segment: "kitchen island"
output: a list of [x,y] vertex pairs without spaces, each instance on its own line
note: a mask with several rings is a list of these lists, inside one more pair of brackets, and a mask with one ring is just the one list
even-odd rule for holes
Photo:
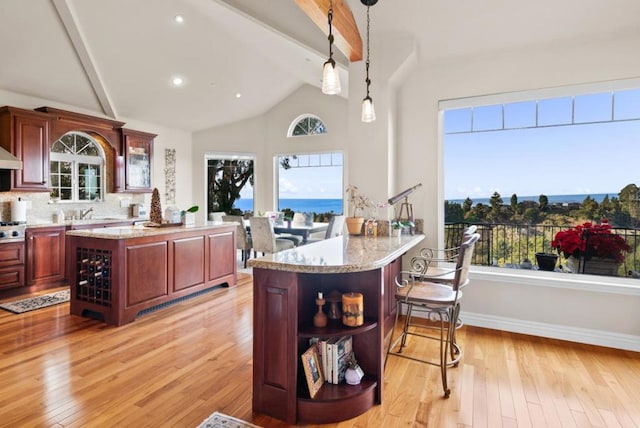
[[119,326],[133,321],[140,312],[193,294],[218,285],[236,286],[236,226],[232,223],[164,227],[130,226],[66,231],[66,271],[71,291],[70,314],[101,319],[108,324]]
[[[401,270],[401,256],[424,239],[423,235],[403,235],[398,237],[341,236],[250,260],[254,275],[253,398],[253,410],[285,421],[290,424],[304,423],[317,424],[333,423],[355,417],[382,401],[384,360],[386,356],[384,342],[393,327],[396,309],[394,276]],[[310,395],[300,357],[310,346],[310,338],[328,339],[351,335],[356,360],[366,374],[359,385],[324,383],[312,399]],[[343,326],[341,319],[329,319],[327,327],[314,327],[313,319],[318,310],[316,299],[320,292],[325,299],[335,293],[339,296],[350,292],[361,293],[363,298],[364,323],[356,327]],[[324,313],[328,313],[330,304],[326,303]]]

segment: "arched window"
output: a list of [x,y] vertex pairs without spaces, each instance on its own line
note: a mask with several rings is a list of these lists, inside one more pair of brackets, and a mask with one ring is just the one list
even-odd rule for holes
[[52,199],[75,202],[84,201],[99,201],[104,199],[104,173],[105,155],[100,145],[90,135],[80,132],[68,132],[52,145],[50,153],[50,180],[52,189],[50,195]]
[[323,134],[327,133],[325,125],[319,117],[310,114],[306,114],[300,116],[293,121],[290,126],[287,135],[289,137]]

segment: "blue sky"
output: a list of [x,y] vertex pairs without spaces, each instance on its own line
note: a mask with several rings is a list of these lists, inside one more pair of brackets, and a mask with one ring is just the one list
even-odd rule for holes
[[[627,119],[640,117],[640,90],[615,93],[615,118],[626,120],[620,122],[579,124],[563,126],[552,125],[571,122],[571,98],[561,98],[539,102],[538,122],[548,127],[453,134],[449,133],[445,136],[444,162],[445,180],[444,199],[488,198],[497,190],[505,200],[515,193],[520,196],[609,193],[613,196],[628,183],[640,184],[640,177],[637,171],[640,158],[640,121]],[[596,94],[575,98],[574,122],[609,120],[612,109],[610,94]],[[505,127],[531,126],[535,125],[535,103],[515,103],[505,105]],[[499,108],[477,108],[473,120],[473,130],[483,130],[501,127],[502,116]],[[470,130],[470,108],[445,112],[445,131]]]
[[[640,118],[640,90],[617,91],[613,99],[609,93],[604,93],[576,96],[573,110],[570,96],[538,101],[537,120],[542,127],[534,128],[536,121],[536,105],[534,101],[505,104],[504,127],[512,129],[496,131],[491,129],[502,128],[502,109],[501,105],[476,107],[473,111],[473,123],[470,109],[449,110],[445,113],[444,184],[445,199],[488,198],[497,190],[505,200],[515,193],[520,196],[609,193],[613,196],[628,183],[640,184],[640,176],[637,172],[640,156],[640,120],[630,120]],[[280,199],[341,199],[344,193],[341,167],[310,167],[279,170]],[[243,198],[252,199],[252,189],[246,186],[242,193]],[[613,110],[617,122],[601,123],[586,123],[609,120]],[[451,133],[471,130],[472,125],[474,130],[483,132]]]

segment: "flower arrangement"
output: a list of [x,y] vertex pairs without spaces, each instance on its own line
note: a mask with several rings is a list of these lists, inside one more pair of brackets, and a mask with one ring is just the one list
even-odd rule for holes
[[594,224],[589,221],[566,230],[557,232],[552,242],[552,246],[562,252],[565,257],[573,256],[577,258],[584,257],[587,261],[593,256],[613,259],[617,262],[624,262],[624,253],[630,250],[630,247],[622,236],[611,233],[611,226],[607,220],[602,220],[600,224]]
[[360,194],[357,186],[349,185],[346,190],[346,193],[350,195],[349,200],[350,206],[353,207],[353,217],[362,216],[364,209],[368,207],[374,207],[375,205],[371,199]]

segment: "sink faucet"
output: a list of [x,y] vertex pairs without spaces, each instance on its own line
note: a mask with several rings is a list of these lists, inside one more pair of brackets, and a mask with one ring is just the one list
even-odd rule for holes
[[85,210],[81,210],[80,213],[80,220],[85,219],[88,214],[93,211],[93,207],[90,208]]

